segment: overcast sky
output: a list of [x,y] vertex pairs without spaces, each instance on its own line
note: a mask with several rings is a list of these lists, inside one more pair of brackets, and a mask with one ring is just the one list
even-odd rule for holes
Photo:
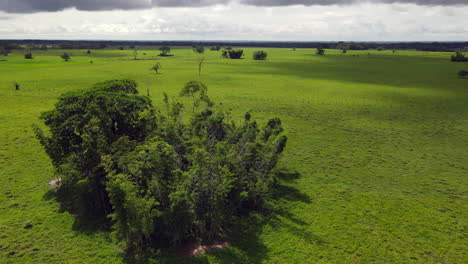
[[98,39],[121,40],[283,40],[316,41],[444,41],[450,40],[468,41],[468,0],[0,0],[0,39]]

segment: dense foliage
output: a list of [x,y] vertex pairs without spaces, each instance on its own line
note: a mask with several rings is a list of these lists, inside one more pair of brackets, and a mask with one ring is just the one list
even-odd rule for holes
[[[253,210],[262,208],[269,197],[274,179],[272,172],[287,142],[279,118],[272,119],[261,128],[248,112],[243,121],[238,124],[230,120],[224,112],[206,109],[201,112],[194,112],[189,122],[182,122],[183,103],[172,101],[165,95],[164,102],[165,114],[155,111],[149,98],[138,94],[136,82],[128,80],[115,80],[96,84],[92,89],[67,93],[61,96],[54,110],[43,113],[42,118],[50,131],[46,133],[36,127],[36,133],[47,153],[51,158],[57,174],[63,179],[58,192],[75,194],[77,189],[85,187],[80,199],[86,201],[85,210],[96,216],[110,216],[117,236],[126,242],[128,252],[138,255],[145,249],[176,244],[187,239],[210,240],[223,237],[235,218]],[[199,82],[191,81],[185,86],[180,95],[193,99],[194,108],[202,102],[213,105],[207,96],[207,87]]]
[[245,52],[241,49],[226,49],[222,51],[222,56],[223,58],[236,59],[241,59],[244,53]]
[[33,59],[33,56],[31,52],[27,52],[26,54],[25,52],[24,58],[27,59]]
[[254,51],[253,58],[255,60],[265,60],[267,58],[268,54],[264,51],[256,51],[255,53]]
[[468,60],[468,58],[466,58],[464,53],[462,52],[457,51],[454,56],[453,54],[451,57],[451,61],[454,62],[467,62]]

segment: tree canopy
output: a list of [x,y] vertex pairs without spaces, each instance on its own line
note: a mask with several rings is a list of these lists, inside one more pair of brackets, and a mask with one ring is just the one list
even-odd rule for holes
[[[86,200],[85,210],[96,216],[110,216],[115,234],[127,244],[127,252],[137,256],[162,246],[175,245],[186,240],[211,240],[223,237],[235,218],[263,207],[270,197],[272,186],[275,180],[272,171],[275,167],[286,145],[287,138],[283,133],[281,121],[275,117],[262,126],[252,119],[250,113],[246,114],[244,120],[237,122],[231,121],[227,113],[209,108],[191,113],[191,118],[186,122],[182,121],[183,104],[164,95],[164,111],[155,110],[149,97],[139,95],[136,82],[129,80],[113,80],[96,84],[90,89],[66,93],[62,95],[53,110],[43,113],[41,117],[48,129],[44,131],[36,127],[36,134],[51,159],[57,173],[62,179],[59,191],[63,193],[76,193],[77,189],[85,187],[80,200]],[[194,81],[187,83],[179,95],[208,102],[207,86],[200,82]]]

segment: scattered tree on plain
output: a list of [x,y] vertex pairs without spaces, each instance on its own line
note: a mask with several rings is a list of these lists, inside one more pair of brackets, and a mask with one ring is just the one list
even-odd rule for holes
[[209,98],[207,94],[207,90],[208,90],[207,86],[203,83],[199,81],[191,81],[187,83],[186,83],[183,89],[181,90],[180,95],[182,97],[187,97],[191,98],[192,102],[192,112],[195,113],[195,108],[200,106],[200,103],[203,102],[209,107],[210,107],[214,104],[213,103]]
[[137,60],[138,58],[138,51],[135,47],[135,49],[133,49],[133,54],[134,60]]
[[256,51],[255,53],[254,51],[253,58],[255,60],[266,60],[266,59],[268,55],[265,51]]
[[161,62],[160,64],[159,62],[157,63],[156,64],[152,66],[151,70],[155,71],[156,74],[158,74],[160,69],[162,68]]
[[[227,120],[225,112],[208,109],[194,114],[188,123],[182,122],[181,114],[184,106],[176,101],[172,102],[165,96],[167,117],[155,111],[148,97],[138,95],[136,82],[127,80],[115,80],[98,84],[91,89],[69,92],[61,96],[54,110],[43,113],[41,117],[49,128],[47,132],[35,127],[36,134],[51,159],[56,171],[62,180],[58,190],[70,202],[81,201],[83,209],[96,216],[110,216],[116,236],[126,242],[127,253],[137,258],[147,252],[155,252],[158,247],[177,244],[188,239],[207,241],[223,237],[230,225],[247,212],[263,208],[271,195],[271,189],[275,179],[272,173],[287,142],[280,120],[275,118],[262,127],[248,115],[240,124]],[[205,102],[207,89],[202,83],[190,82],[182,90],[181,95]]]
[[168,46],[162,46],[158,49],[161,51],[160,56],[168,56],[169,52],[170,54],[171,48]]
[[203,56],[199,58],[198,65],[198,73],[200,77],[202,70],[202,68],[203,64],[205,60],[205,59]]
[[194,44],[192,47],[192,49],[195,53],[202,54],[205,52],[205,47],[203,45],[199,44]]
[[25,59],[33,59],[32,53],[30,52],[26,52],[24,56]]
[[324,56],[325,54],[325,49],[321,48],[317,48],[316,51],[316,55],[320,56]]
[[59,56],[66,62],[68,62],[71,58],[69,54],[67,53],[63,53],[63,54]]

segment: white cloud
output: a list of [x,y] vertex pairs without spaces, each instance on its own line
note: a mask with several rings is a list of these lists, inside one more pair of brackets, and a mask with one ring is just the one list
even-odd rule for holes
[[420,6],[412,4],[363,4],[340,6],[305,6],[259,7],[232,3],[227,5],[219,5],[197,8],[155,8],[144,10],[122,11],[105,11],[89,12],[72,9],[51,13],[15,14],[4,14],[0,13],[0,17],[9,17],[0,22],[0,37],[5,38],[80,39],[150,40],[212,40],[216,39],[237,40],[293,40],[310,41],[345,40],[368,41],[419,41],[468,40],[468,24],[465,17],[468,12],[468,6]]

